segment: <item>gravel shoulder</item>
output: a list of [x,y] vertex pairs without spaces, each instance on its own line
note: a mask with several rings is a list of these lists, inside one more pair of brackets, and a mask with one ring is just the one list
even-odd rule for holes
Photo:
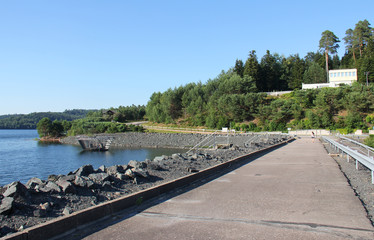
[[371,183],[371,171],[364,166],[359,163],[358,171],[356,168],[356,163],[354,159],[352,159],[348,162],[346,156],[343,157],[337,154],[333,149],[329,147],[329,144],[324,143],[325,148],[328,153],[333,157],[339,166],[340,169],[347,179],[348,182],[362,203],[373,226],[374,226],[374,184]]

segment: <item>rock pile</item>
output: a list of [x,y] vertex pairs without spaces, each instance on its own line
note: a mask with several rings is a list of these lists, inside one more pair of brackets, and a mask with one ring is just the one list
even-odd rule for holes
[[[148,171],[146,170],[147,164],[143,162],[139,162],[131,160],[128,165],[119,165],[107,167],[102,166],[96,170],[93,169],[92,165],[85,165],[67,175],[50,175],[46,181],[44,181],[38,178],[32,178],[24,185],[18,181],[4,186],[1,190],[2,194],[0,196],[1,201],[0,210],[0,214],[5,215],[11,214],[21,207],[34,203],[31,197],[39,194],[54,194],[58,193],[65,194],[79,194],[82,192],[82,188],[90,189],[93,191],[103,189],[110,190],[114,186],[118,185],[127,181],[137,182],[139,178],[145,178],[149,177]],[[51,209],[51,203],[47,202],[41,204],[39,209],[46,210]],[[40,215],[39,211],[36,215]]]
[[152,160],[148,159],[142,162],[138,162],[133,160],[126,165],[104,166],[94,169],[92,165],[85,165],[76,170],[65,175],[51,175],[45,180],[37,178],[31,178],[25,185],[20,182],[16,182],[0,187],[0,237],[12,232],[20,231],[26,228],[52,219],[61,216],[96,205],[100,203],[155,186],[207,168],[251,152],[257,149],[269,146],[269,142],[248,148],[244,148],[236,146],[229,149],[218,149],[214,151],[208,150],[181,154],[177,153],[170,156],[161,156],[157,157]]

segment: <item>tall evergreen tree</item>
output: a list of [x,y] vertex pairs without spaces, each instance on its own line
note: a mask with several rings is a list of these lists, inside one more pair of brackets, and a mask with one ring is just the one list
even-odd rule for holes
[[353,38],[354,38],[353,42],[357,45],[359,49],[360,57],[362,56],[364,49],[365,48],[372,37],[373,35],[372,29],[370,26],[371,24],[365,19],[364,21],[360,21],[355,25],[355,29],[353,31]]
[[261,84],[263,88],[262,91],[285,90],[287,87],[284,80],[283,82],[281,79],[282,72],[281,74],[281,57],[277,54],[272,55],[268,49],[266,53],[261,60],[260,67],[260,78],[262,83]]
[[326,75],[328,80],[328,74],[329,66],[328,68],[329,53],[333,53],[332,54],[336,53],[338,48],[339,48],[338,42],[340,42],[340,41],[336,35],[332,32],[328,30],[327,30],[322,33],[322,36],[319,42],[319,48],[323,50],[324,50],[325,54],[326,64]]
[[237,59],[235,63],[234,72],[235,72],[241,77],[243,77],[244,71],[244,67],[243,62],[244,61],[240,60]]
[[259,69],[260,67],[257,59],[256,52],[257,51],[252,50],[249,54],[249,56],[244,66],[244,70],[243,75],[246,76],[251,77],[253,81],[255,81],[257,89],[262,92],[264,88],[262,84],[259,79]]
[[326,75],[322,67],[320,67],[317,63],[313,62],[307,69],[304,73],[303,76],[303,83],[322,83],[326,82]]
[[302,87],[303,75],[305,71],[306,65],[305,61],[304,60],[300,58],[298,54],[294,55],[292,55],[286,59],[285,58],[282,65],[283,67],[283,72],[282,79],[286,81],[290,89],[299,89]]
[[331,62],[330,68],[333,69],[339,69],[340,67],[340,59],[338,55],[334,55]]
[[346,45],[346,47],[347,53],[352,52],[353,60],[354,58],[354,62],[356,65],[355,47],[356,49],[354,37],[354,33],[352,29],[348,29],[347,31],[346,29],[346,36],[343,38]]
[[358,64],[358,80],[363,83],[369,82],[374,82],[374,40],[369,40],[362,57],[359,59]]

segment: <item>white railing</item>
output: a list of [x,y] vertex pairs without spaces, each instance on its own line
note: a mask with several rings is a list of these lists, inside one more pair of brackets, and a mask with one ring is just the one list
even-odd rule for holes
[[226,145],[228,146],[233,143],[232,137],[239,136],[249,137],[244,143],[244,146],[248,148],[257,143],[269,143],[273,139],[282,138],[285,136],[289,136],[289,134],[284,133],[264,132],[248,133],[244,133],[238,134],[230,132],[225,133],[221,133],[221,130],[217,130],[210,134],[205,138],[197,144],[187,151],[187,153],[191,152],[192,150],[202,148],[207,149],[216,148],[217,145]]
[[349,161],[350,157],[356,160],[356,169],[358,169],[358,164],[359,162],[366,167],[371,170],[372,184],[374,184],[374,158],[369,156],[366,156],[360,153],[356,150],[354,150],[329,138],[324,136],[323,135],[322,139],[330,144],[338,153],[342,153],[346,154],[347,158],[347,161]]
[[218,130],[210,129],[204,129],[192,128],[188,128],[170,127],[164,127],[154,126],[146,125],[142,125],[144,128],[149,129],[161,130],[180,131],[198,132],[203,132],[212,133],[217,131]]
[[370,153],[372,153],[373,156],[374,152],[374,148],[372,148],[366,145],[351,139],[346,137],[340,136],[339,136],[340,138],[351,142],[352,143],[353,143],[366,149],[368,157],[370,157]]
[[220,130],[216,130],[216,131],[210,134],[200,142],[186,152],[188,153],[195,149],[204,148],[208,149],[211,148],[215,148],[218,143],[218,138],[223,138],[227,145],[229,144],[229,138],[230,134],[229,133],[223,134],[218,134],[218,132],[222,132]]

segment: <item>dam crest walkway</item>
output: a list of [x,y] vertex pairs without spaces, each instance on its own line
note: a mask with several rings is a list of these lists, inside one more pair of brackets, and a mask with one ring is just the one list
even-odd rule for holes
[[320,141],[307,138],[301,138],[261,156],[257,159],[211,181],[205,183],[197,187],[154,204],[131,216],[117,216],[113,222],[88,233],[83,231],[74,235],[78,239],[220,239],[374,239],[374,229],[367,216],[364,208],[345,178],[334,159],[329,156]]

